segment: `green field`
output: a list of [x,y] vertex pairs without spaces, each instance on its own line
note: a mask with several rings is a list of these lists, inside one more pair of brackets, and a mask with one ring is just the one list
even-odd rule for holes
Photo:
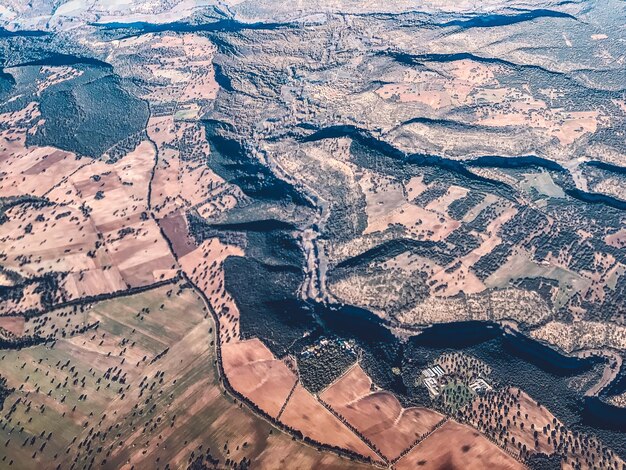
[[[82,313],[68,314],[68,308],[46,314],[46,330],[52,330],[54,324],[93,324],[99,321],[98,327],[79,335],[62,337],[54,343],[18,350],[1,351],[0,368],[14,392],[7,398],[0,416],[1,466],[5,468],[72,468],[98,467],[103,468],[165,468],[186,468],[192,460],[209,452],[212,459],[219,459],[221,469],[248,459],[265,468],[278,468],[284,458],[307,467],[328,463],[335,467],[354,467],[354,463],[320,451],[292,439],[252,413],[249,409],[225,393],[219,382],[214,345],[215,326],[202,301],[192,290],[174,284],[139,294],[97,303]],[[44,318],[33,320],[42,324]]]

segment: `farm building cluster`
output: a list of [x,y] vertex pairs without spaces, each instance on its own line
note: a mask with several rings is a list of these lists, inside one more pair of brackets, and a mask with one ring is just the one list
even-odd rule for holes
[[[449,381],[449,374],[439,365],[434,365],[423,370],[421,373],[424,384],[428,390],[431,397],[438,397],[441,393],[443,389]],[[492,386],[485,380],[479,377],[471,380],[467,385],[474,393],[479,394],[492,390]]]

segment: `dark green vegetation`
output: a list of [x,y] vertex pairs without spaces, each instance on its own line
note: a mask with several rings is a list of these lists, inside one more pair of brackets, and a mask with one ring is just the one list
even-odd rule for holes
[[[133,86],[115,73],[111,65],[89,55],[79,46],[68,39],[60,40],[55,36],[47,33],[32,31],[18,31],[0,37],[0,66],[11,66],[10,73],[0,72],[0,98],[10,90],[16,99],[0,103],[0,112],[11,112],[22,108],[31,101],[37,102],[43,123],[32,133],[28,133],[27,140],[28,145],[50,145],[82,155],[97,158],[116,145],[145,130],[148,117],[148,104],[129,91]],[[36,85],[42,78],[56,72],[46,67],[58,67],[71,66],[80,73],[76,76],[39,90]]]
[[38,209],[52,204],[45,198],[33,196],[18,196],[16,197],[13,196],[9,197],[0,197],[0,225],[8,220],[5,212],[13,207],[24,205],[28,208]]
[[444,386],[438,399],[441,407],[445,410],[446,413],[454,416],[459,409],[471,403],[475,396],[474,392],[463,382],[453,379]]
[[[394,391],[405,404],[431,404],[425,387],[415,384],[415,379],[425,367],[443,352],[460,350],[478,358],[492,367],[492,377],[494,384],[518,386],[543,404],[568,425],[583,432],[596,434],[608,445],[622,453],[626,451],[626,441],[622,432],[608,430],[601,425],[584,422],[582,391],[570,387],[573,378],[594,374],[586,379],[589,384],[600,378],[592,367],[596,362],[564,356],[547,347],[518,335],[502,335],[502,330],[494,325],[485,325],[480,322],[437,326],[402,343],[388,331],[380,319],[369,312],[353,307],[330,307],[298,300],[297,292],[302,278],[292,266],[268,266],[250,257],[242,258],[230,258],[225,262],[226,287],[234,296],[241,313],[241,332],[244,338],[259,337],[280,357],[290,353],[296,355],[300,366],[305,365],[302,375],[303,382],[314,391],[320,390],[352,363],[343,355],[333,355],[336,362],[329,373],[320,376],[318,372],[326,365],[324,354],[313,368],[299,357],[303,350],[317,343],[320,337],[328,336],[346,340],[353,340],[361,354],[361,365],[377,386]],[[461,392],[450,387],[448,405],[455,407],[468,398]],[[394,373],[393,368],[399,369],[400,374]]]
[[[294,294],[303,279],[300,271],[282,267],[273,267],[250,258],[228,258],[225,263],[225,281],[234,294],[238,307],[242,313],[240,319],[240,327],[243,338],[261,337],[274,353],[281,357],[290,351],[291,345],[316,328],[315,317],[311,308],[297,299]],[[242,295],[236,293],[241,291]]]
[[554,454],[552,456],[548,456],[544,454],[535,454],[530,457],[527,464],[532,470],[561,470],[561,456]]
[[464,197],[456,200],[451,203],[448,207],[448,213],[453,219],[457,220],[461,220],[467,213],[471,209],[483,201],[485,195],[478,192],[471,191]]
[[0,98],[6,96],[11,90],[14,86],[15,82],[11,74],[3,72],[0,68]]
[[7,381],[5,377],[0,376],[0,411],[4,408],[4,404],[6,399],[13,391],[13,389],[12,389],[7,386]]
[[331,339],[327,342],[315,344],[315,347],[301,352],[297,359],[298,365],[299,377],[303,385],[312,392],[318,393],[334,381],[347,369],[356,362],[356,354],[346,347],[343,341]]
[[148,108],[146,103],[136,98],[124,89],[119,78],[113,75],[104,75],[91,81],[81,81],[77,84],[53,86],[42,92],[40,110],[45,122],[29,140],[31,145],[50,145],[82,155],[94,157],[99,156],[121,141],[144,130],[148,116]]
[[[244,147],[241,142],[218,135],[213,135],[209,141],[211,145],[211,158],[208,163],[211,169],[227,181],[240,187],[245,194],[253,198],[283,204],[309,205],[309,203],[292,185],[277,177],[265,166],[249,155],[249,150]],[[215,133],[209,125],[206,132]]]

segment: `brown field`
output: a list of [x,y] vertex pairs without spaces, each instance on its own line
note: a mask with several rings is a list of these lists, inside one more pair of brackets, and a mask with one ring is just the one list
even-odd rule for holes
[[[508,428],[510,436],[514,437],[516,442],[520,442],[528,448],[540,453],[551,454],[553,451],[552,445],[548,444],[546,436],[542,436],[538,441],[539,445],[535,447],[533,433],[535,429],[542,433],[542,428],[547,425],[552,426],[554,417],[551,412],[544,407],[539,405],[525,393],[521,392],[519,398],[519,408],[514,407],[507,418],[513,420],[513,425]],[[474,400],[473,407],[474,412],[479,410],[480,398]],[[513,388],[509,391],[512,395],[516,394],[518,389]],[[519,410],[519,416],[516,415]]]
[[225,289],[223,263],[227,256],[243,256],[243,249],[234,246],[222,244],[217,238],[205,241],[195,250],[179,260],[181,267],[198,288],[204,292],[217,314],[221,326],[220,341],[226,343],[239,338],[239,310],[233,299]]
[[298,384],[295,389],[280,417],[280,421],[292,428],[299,431],[304,435],[318,442],[350,450],[365,457],[369,457],[375,461],[380,459],[366,444],[329,411],[308,391]]
[[[89,163],[85,160],[77,160],[74,154],[50,147],[38,147],[26,148],[18,142],[7,143],[6,131],[0,134],[0,150],[4,158],[2,162],[4,174],[0,178],[0,196],[18,196],[24,194],[43,196],[59,182],[79,168]],[[9,122],[8,118],[3,120],[0,115],[0,122]]]
[[225,375],[234,389],[254,403],[261,409],[273,417],[277,417],[290,392],[298,379],[284,362],[275,358],[269,349],[258,338],[246,341],[233,342],[222,345],[222,358]]
[[391,460],[397,457],[423,435],[429,432],[443,419],[443,415],[435,411],[425,408],[404,408],[393,394],[383,391],[371,391],[371,381],[358,364],[321,394],[321,398],[377,447],[384,456]]
[[444,416],[428,408],[413,408],[403,409],[395,396],[387,392],[375,392],[371,394],[345,406],[335,408],[338,413],[343,416],[357,429],[380,449],[383,454],[390,459],[396,458],[404,450],[423,435],[430,431]]
[[471,102],[470,93],[478,87],[492,85],[496,82],[494,76],[494,70],[498,67],[479,63],[469,60],[458,60],[447,65],[449,78],[431,71],[422,71],[408,70],[404,72],[403,81],[398,83],[384,85],[375,92],[383,99],[397,98],[401,103],[420,103],[434,109],[440,109],[451,106],[460,106]]
[[[475,398],[471,406],[463,410],[469,422],[479,430],[491,435],[501,445],[508,449],[512,453],[521,457],[536,453],[541,453],[550,455],[557,451],[570,462],[578,460],[583,468],[591,468],[602,460],[605,466],[610,465],[614,468],[620,468],[623,464],[622,460],[612,452],[605,454],[600,451],[603,445],[594,438],[585,439],[586,443],[582,444],[583,438],[572,433],[547,409],[539,404],[526,393],[513,387],[507,390],[492,392],[485,396]],[[595,454],[596,463],[589,459],[591,453]],[[504,426],[507,436],[498,432]],[[575,447],[574,442],[580,442]],[[559,450],[561,443],[564,447]],[[601,456],[606,455],[606,460]]]
[[96,268],[74,273],[69,273],[63,283],[63,288],[67,293],[70,298],[77,298],[102,294],[123,290],[128,288],[118,269],[108,269]]
[[46,66],[42,68],[40,73],[46,77],[38,81],[37,87],[38,93],[40,93],[49,87],[55,84],[61,83],[70,79],[81,76],[84,72],[81,70],[76,69],[72,67],[66,67]]
[[366,210],[368,218],[368,224],[364,234],[368,234],[385,231],[391,224],[402,224],[413,238],[418,239],[422,237],[436,241],[444,239],[459,226],[458,222],[450,218],[446,212],[447,206],[455,199],[462,197],[466,193],[462,188],[454,187],[445,195],[432,202],[425,207],[421,207],[413,202],[415,198],[429,187],[419,179],[413,178],[405,187],[397,182],[368,171],[359,181],[359,185],[365,196],[367,205]]
[[478,124],[497,127],[514,125],[534,128],[547,135],[556,137],[562,146],[570,145],[587,133],[595,133],[598,127],[599,111],[591,111],[564,112],[560,110],[552,110],[542,100],[535,101],[528,95],[529,102],[514,103],[514,106],[506,111],[495,110],[484,111],[478,115]]
[[[162,217],[183,207],[196,206],[208,198],[211,187],[221,180],[202,162],[209,152],[202,130],[198,129],[187,123],[177,123],[170,117],[150,118],[148,129],[148,133],[159,149],[159,156],[152,184],[151,203],[158,216]],[[198,155],[188,156],[185,160],[181,159],[181,150],[177,150],[181,145],[179,141],[186,127],[199,148]]]
[[371,378],[365,372],[358,364],[354,366],[320,394],[320,398],[328,404],[345,404],[353,402],[370,393],[372,384]]
[[[148,285],[174,276],[177,265],[155,222],[147,216],[147,198],[150,172],[155,156],[152,145],[145,141],[123,159],[111,165],[91,159],[76,159],[73,154],[45,148],[27,148],[16,144],[4,165],[5,172],[0,182],[0,196],[36,195],[48,198],[51,204],[34,207],[27,205],[17,205],[6,211],[7,221],[0,229],[5,267],[27,278],[37,277],[47,273],[67,273],[59,278],[59,291],[54,293],[59,301],[119,291],[131,287]],[[26,296],[19,305],[1,305],[1,311],[19,311],[40,306],[37,296]]]
[[421,236],[434,241],[443,240],[454,230],[460,226],[460,223],[450,218],[447,215],[428,210],[412,203],[406,203],[400,208],[389,212],[384,216],[377,219],[368,225],[366,233],[371,233],[385,230],[392,224],[399,224],[404,225],[413,238],[417,239]]
[[608,244],[617,248],[621,248],[626,246],[626,228],[605,237],[605,242]]
[[455,469],[461,470],[506,469],[521,469],[525,467],[487,439],[474,429],[451,420],[449,420],[416,446],[407,454],[396,463],[395,468],[399,470],[412,470],[417,468],[426,470]]
[[179,258],[193,251],[196,247],[194,240],[189,234],[185,215],[177,212],[164,217],[158,221],[161,228],[170,242],[175,255]]
[[[79,171],[70,177],[68,182],[55,189],[49,196],[59,202],[67,202],[69,190],[70,200],[77,197],[85,201],[92,210],[90,217],[92,223],[103,236],[109,254],[127,284],[131,286],[146,285],[161,279],[154,271],[172,269],[176,263],[160,233],[158,226],[153,220],[141,215],[147,211],[147,199],[150,171],[154,163],[155,152],[149,141],[145,141],[123,159],[110,166],[97,161],[87,169]],[[120,233],[121,229],[131,232],[128,236]],[[98,182],[93,179],[93,174],[100,176]],[[95,194],[99,192],[105,197],[97,198]],[[102,165],[102,171],[93,171]]]
[[0,328],[6,330],[12,334],[18,337],[23,334],[25,319],[21,316],[0,316]]

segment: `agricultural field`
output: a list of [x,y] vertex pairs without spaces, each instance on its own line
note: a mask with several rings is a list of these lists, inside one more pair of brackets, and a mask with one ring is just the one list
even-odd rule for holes
[[404,408],[394,395],[386,391],[372,390],[373,385],[371,380],[357,364],[342,377],[325,390],[321,397],[326,403],[379,449],[381,453],[391,460],[395,459],[415,442],[434,429],[443,419],[442,415],[430,409],[414,407]]
[[[2,466],[6,468],[109,466],[116,468],[155,468],[168,464],[172,468],[180,468],[201,457],[218,463],[219,468],[233,464],[242,465],[253,460],[270,462],[269,468],[278,468],[277,457],[303,465],[354,468],[356,463],[319,452],[315,448],[296,442],[229,396],[220,384],[217,365],[215,324],[203,301],[188,285],[174,283],[142,293],[94,303],[78,310],[56,310],[27,322],[28,327],[55,340],[46,344],[14,351],[3,351],[1,357],[3,375],[7,381],[5,387],[13,390],[5,399],[0,424],[3,446]],[[87,330],[79,333],[68,333],[68,325]]]
[[395,465],[400,470],[418,468],[434,469],[441,468],[456,468],[479,469],[485,468],[522,469],[524,466],[470,427],[452,421],[448,421],[415,447]]

